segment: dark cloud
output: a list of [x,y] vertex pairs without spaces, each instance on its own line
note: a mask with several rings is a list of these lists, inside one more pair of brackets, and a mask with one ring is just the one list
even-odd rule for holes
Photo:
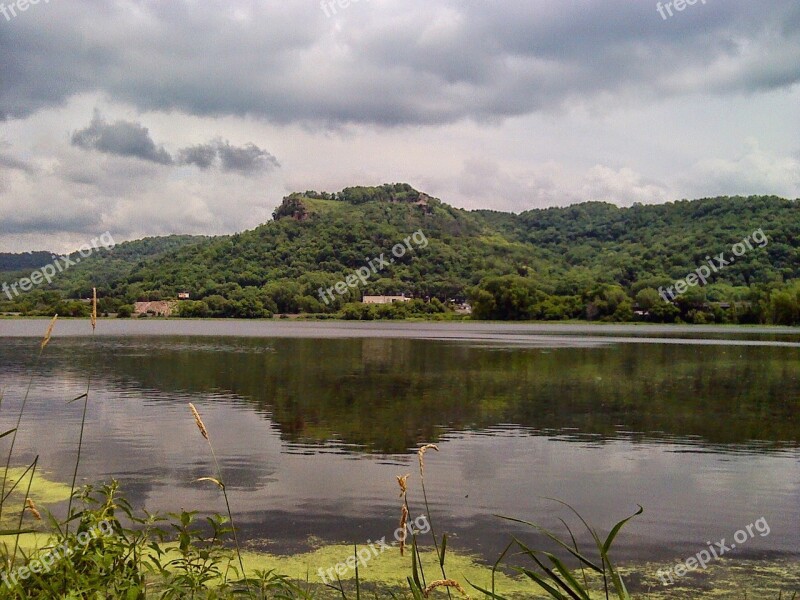
[[449,123],[463,119],[494,120],[624,94],[643,101],[700,94],[726,95],[790,88],[800,82],[800,7],[796,0],[770,0],[768,9],[753,0],[729,0],[695,4],[663,21],[653,1],[603,0],[555,4],[544,0],[409,0],[401,4],[357,2],[328,19],[316,2],[292,3],[276,0],[229,2],[176,0],[172,2],[73,0],[38,6],[2,29],[0,51],[3,56],[0,116],[14,119],[63,102],[76,93],[100,91],[112,100],[129,103],[142,110],[179,111],[200,116],[253,116],[279,123],[314,122],[326,124],[365,123],[392,125]]
[[120,120],[110,124],[96,111],[90,125],[84,129],[74,132],[71,139],[72,145],[86,149],[93,149],[104,153],[126,157],[133,157],[164,165],[172,164],[173,160],[169,153],[162,147],[158,147],[152,139],[147,128],[138,123]]
[[[90,149],[117,156],[136,158],[163,165],[172,165],[176,162],[183,165],[194,165],[205,171],[216,165],[223,171],[245,174],[255,174],[269,171],[280,166],[279,162],[272,154],[252,143],[241,146],[233,146],[226,140],[218,140],[181,149],[177,152],[177,162],[163,146],[157,146],[151,137],[148,129],[139,123],[121,120],[109,123],[96,111],[89,126],[73,133],[71,140],[72,145],[85,149]],[[0,166],[5,165],[0,154]]]
[[182,149],[178,152],[178,162],[182,164],[190,164],[206,170],[217,164],[223,171],[247,174],[253,174],[261,172],[267,172],[280,166],[279,162],[271,153],[251,143],[240,147],[234,146],[224,140],[216,140],[205,144],[196,145]]
[[234,171],[244,173],[250,173],[269,170],[280,166],[276,158],[268,152],[251,143],[241,147],[232,146],[227,142],[221,142],[217,147],[221,162],[222,169],[226,171]]
[[201,144],[181,149],[178,154],[178,163],[188,165],[194,165],[203,170],[208,169],[213,166],[217,158],[217,148],[212,144]]

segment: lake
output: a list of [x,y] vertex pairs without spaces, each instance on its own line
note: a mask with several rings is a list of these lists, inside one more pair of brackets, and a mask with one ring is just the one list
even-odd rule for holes
[[[85,390],[87,372],[92,378],[81,478],[85,483],[118,478],[133,505],[156,511],[185,509],[224,511],[217,488],[195,480],[213,474],[208,451],[187,406],[192,401],[203,416],[219,458],[235,515],[247,547],[277,554],[301,553],[316,545],[374,540],[395,530],[399,508],[396,475],[409,473],[411,510],[421,512],[416,447],[437,442],[441,451],[426,454],[426,483],[437,530],[450,532],[452,548],[493,561],[513,534],[530,534],[530,530],[493,515],[521,517],[558,530],[566,511],[549,497],[568,502],[602,531],[643,505],[645,512],[629,524],[615,545],[618,559],[670,565],[763,518],[769,525],[769,535],[756,534],[728,555],[741,560],[796,560],[800,555],[800,337],[798,329],[647,326],[537,325],[459,323],[363,323],[284,321],[212,321],[100,320],[94,339],[87,321],[60,321],[34,376],[31,398],[17,443],[19,464],[40,454],[40,467],[53,479],[70,482],[83,404],[65,404]],[[0,386],[6,390],[0,420],[5,429],[13,424],[47,320],[0,320]]]

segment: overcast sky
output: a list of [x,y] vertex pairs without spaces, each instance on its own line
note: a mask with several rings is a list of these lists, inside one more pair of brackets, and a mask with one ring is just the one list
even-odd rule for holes
[[593,200],[609,201],[622,206],[719,195],[767,194],[800,197],[800,4],[797,0],[699,0],[680,11],[646,0],[366,0],[319,5],[319,0],[42,0],[23,12],[4,0],[7,14],[0,21],[0,251],[70,250],[108,230],[118,240],[173,233],[229,233],[265,223],[285,193],[310,189],[334,191],[352,185],[406,182],[455,206],[516,211]]

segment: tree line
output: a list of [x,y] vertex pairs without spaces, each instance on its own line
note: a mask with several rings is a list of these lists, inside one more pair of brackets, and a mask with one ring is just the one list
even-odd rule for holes
[[[598,202],[512,214],[494,211],[462,211],[417,191],[405,183],[349,188],[334,194],[312,191],[288,195],[267,224],[237,234],[213,237],[175,236],[127,242],[97,253],[46,286],[14,299],[0,298],[0,311],[27,314],[80,314],[93,286],[101,290],[101,306],[106,312],[128,314],[134,302],[175,299],[180,292],[189,292],[190,300],[177,305],[182,316],[256,318],[299,313],[346,318],[451,318],[457,306],[469,302],[475,318],[506,320],[585,320],[708,323],[800,324],[800,215],[797,202],[770,196],[712,198],[624,208]],[[430,245],[415,249],[330,303],[321,302],[318,291],[332,286],[418,229],[424,231]],[[668,301],[659,292],[759,228],[769,243],[756,247],[708,279]],[[362,294],[411,296],[416,302],[381,308],[360,305]],[[0,272],[0,280],[11,281],[25,272]]]

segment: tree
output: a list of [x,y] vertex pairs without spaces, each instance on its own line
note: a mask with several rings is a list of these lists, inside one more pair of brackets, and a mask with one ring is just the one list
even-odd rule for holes
[[645,288],[636,295],[636,303],[641,310],[650,311],[654,306],[663,301],[659,294],[655,289],[649,288]]
[[769,318],[771,323],[778,325],[795,325],[800,324],[800,282],[795,282],[794,284],[782,290],[776,290],[772,292],[769,298]]
[[125,304],[118,306],[117,313],[117,318],[129,318],[132,316],[134,308],[132,305]]

